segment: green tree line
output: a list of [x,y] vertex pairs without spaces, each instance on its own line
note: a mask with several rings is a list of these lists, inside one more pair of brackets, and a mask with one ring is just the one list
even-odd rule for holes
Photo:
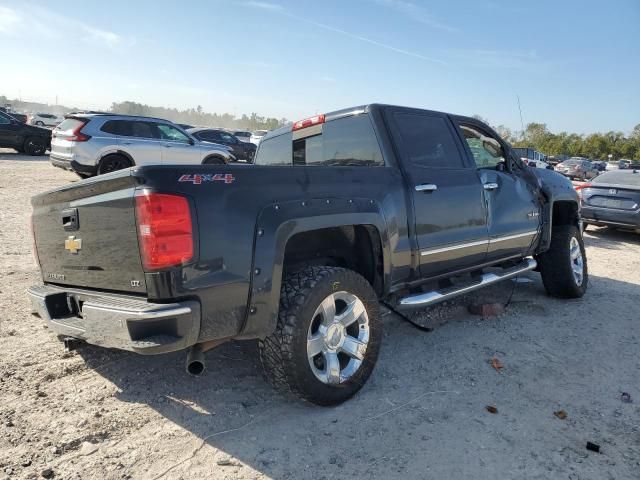
[[[130,101],[113,102],[109,111],[115,113],[134,115],[147,116],[166,119],[174,122],[199,126],[219,127],[233,129],[244,129],[252,131],[261,129],[272,130],[287,123],[287,119],[260,116],[256,113],[244,114],[238,117],[228,113],[212,113],[204,112],[202,106],[181,110],[174,108],[156,107]],[[82,109],[77,107],[69,107],[61,105],[52,105],[36,102],[22,101],[18,99],[10,99],[0,94],[0,106],[10,104],[16,112],[42,112],[60,114],[65,114]]]
[[608,160],[610,154],[612,160],[618,160],[622,158],[640,160],[640,124],[636,125],[628,136],[619,131],[611,131],[604,133],[579,134],[566,132],[554,133],[549,130],[545,123],[529,123],[525,128],[524,132],[515,133],[503,126],[496,127],[496,131],[506,140],[516,147],[531,147],[547,155],[554,156],[564,155],[585,157],[592,159]]
[[181,110],[174,108],[158,107],[150,106],[130,101],[118,102],[114,102],[111,106],[110,111],[115,113],[155,117],[170,120],[176,123],[187,124],[197,126],[202,126],[219,127],[233,129],[260,130],[258,129],[272,130],[287,123],[287,119],[282,118],[281,119],[259,116],[256,112],[249,115],[244,114],[240,117],[236,117],[228,113],[221,114],[204,112],[202,107],[199,105],[195,108]]

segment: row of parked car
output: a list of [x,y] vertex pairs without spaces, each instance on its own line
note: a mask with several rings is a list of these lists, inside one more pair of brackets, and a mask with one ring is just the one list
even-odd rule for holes
[[218,164],[234,162],[252,163],[259,141],[268,131],[228,131],[222,128],[194,127],[190,125],[178,125],[164,119],[97,112],[80,112],[68,115],[52,130],[24,123],[8,113],[0,111],[0,147],[14,148],[20,152],[36,155],[44,154],[49,148],[51,163],[55,166],[73,171],[84,178],[133,166],[157,163],[188,164]]

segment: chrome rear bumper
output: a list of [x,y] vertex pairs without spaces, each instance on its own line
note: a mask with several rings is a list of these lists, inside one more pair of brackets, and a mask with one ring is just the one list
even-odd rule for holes
[[36,285],[28,289],[32,307],[32,312],[45,320],[50,328],[59,335],[77,338],[98,346],[127,350],[147,355],[165,353],[186,348],[196,343],[200,329],[200,304],[196,301],[187,301],[165,304],[147,302],[144,298],[120,295],[104,294],[86,290],[63,288],[51,285]]

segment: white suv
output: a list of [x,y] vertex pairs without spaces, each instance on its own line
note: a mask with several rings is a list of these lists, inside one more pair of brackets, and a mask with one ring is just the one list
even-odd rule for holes
[[44,113],[35,113],[29,117],[28,123],[32,125],[41,126],[46,126],[55,127],[61,123],[65,118],[54,114]]
[[223,164],[236,160],[226,146],[199,141],[173,123],[163,119],[103,113],[71,114],[52,132],[50,161],[55,166],[73,171],[84,178],[137,165],[160,164]]

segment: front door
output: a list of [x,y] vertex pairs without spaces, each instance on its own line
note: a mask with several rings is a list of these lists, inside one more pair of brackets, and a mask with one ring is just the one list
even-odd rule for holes
[[200,153],[197,147],[194,146],[190,138],[178,129],[170,125],[157,123],[156,125],[162,142],[162,164],[195,164],[200,163]]
[[406,109],[391,109],[388,114],[394,139],[401,157],[404,171],[409,179],[414,211],[414,228],[420,262],[420,273],[424,278],[473,267],[485,261],[488,239],[485,203],[483,199],[483,190],[475,169],[465,156],[463,147],[456,135],[449,117],[440,113]]
[[530,168],[524,165],[520,166],[506,160],[505,148],[496,135],[481,124],[461,121],[458,125],[461,134],[466,141],[467,153],[474,161],[483,187],[488,216],[489,244],[487,254],[487,261],[491,261],[522,256],[528,253],[539,231],[542,213],[533,187],[522,178],[523,169]]

